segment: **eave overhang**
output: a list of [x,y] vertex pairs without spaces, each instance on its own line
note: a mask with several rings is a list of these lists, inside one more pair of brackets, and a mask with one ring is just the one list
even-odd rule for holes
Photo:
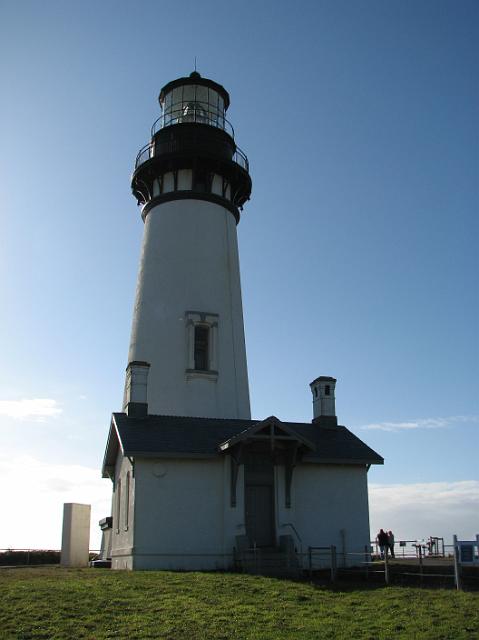
[[124,456],[124,450],[114,415],[112,415],[108,437],[102,467],[102,477],[112,479],[114,476],[114,471],[119,450]]
[[345,459],[337,458],[318,458],[313,455],[305,455],[302,460],[302,462],[307,463],[317,464],[334,465],[356,465],[360,466],[383,465],[384,463],[384,459],[365,459],[343,458]]

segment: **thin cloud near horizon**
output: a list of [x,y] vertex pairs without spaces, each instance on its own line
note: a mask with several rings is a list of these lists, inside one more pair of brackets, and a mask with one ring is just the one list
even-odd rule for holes
[[479,415],[464,416],[463,414],[458,416],[440,417],[418,419],[414,419],[409,421],[397,422],[391,422],[387,421],[376,423],[372,423],[358,427],[362,430],[378,430],[388,432],[395,432],[419,429],[437,429],[446,428],[454,424],[460,423],[479,422]]
[[446,544],[451,544],[454,533],[464,539],[474,539],[479,532],[479,480],[463,480],[451,482],[433,482],[393,484],[382,484],[370,483],[369,490],[371,537],[374,538],[375,532],[382,528],[394,531],[398,538],[407,540],[428,538],[430,535],[443,536]]

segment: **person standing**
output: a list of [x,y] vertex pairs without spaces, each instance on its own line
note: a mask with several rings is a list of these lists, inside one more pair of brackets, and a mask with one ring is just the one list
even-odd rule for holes
[[394,549],[395,540],[394,535],[392,531],[388,531],[387,536],[387,543],[391,554],[391,558],[395,558]]
[[382,529],[380,529],[376,539],[380,549],[380,555],[382,560],[383,560],[384,558],[385,550],[387,554],[388,546],[388,534]]

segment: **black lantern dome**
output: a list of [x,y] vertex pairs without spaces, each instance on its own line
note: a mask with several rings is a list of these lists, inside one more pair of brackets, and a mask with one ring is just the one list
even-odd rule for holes
[[143,205],[143,217],[155,205],[174,199],[196,198],[213,201],[230,210],[239,222],[239,211],[250,197],[252,184],[250,176],[248,159],[235,142],[234,129],[225,116],[230,103],[229,94],[223,86],[194,72],[187,77],[179,78],[168,83],[162,88],[159,97],[162,115],[152,124],[151,139],[138,153],[132,178],[132,190],[139,204]]

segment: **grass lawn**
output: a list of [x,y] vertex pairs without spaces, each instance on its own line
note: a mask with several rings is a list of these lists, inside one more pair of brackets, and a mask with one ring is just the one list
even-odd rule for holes
[[463,640],[479,639],[479,593],[466,593],[449,590],[391,587],[337,588],[319,587],[308,583],[236,574],[149,572],[116,572],[100,569],[68,570],[56,568],[6,569],[0,571],[0,639],[101,639],[112,638],[131,639],[158,638],[175,640],[218,639],[313,639],[324,638],[364,640],[398,639]]

